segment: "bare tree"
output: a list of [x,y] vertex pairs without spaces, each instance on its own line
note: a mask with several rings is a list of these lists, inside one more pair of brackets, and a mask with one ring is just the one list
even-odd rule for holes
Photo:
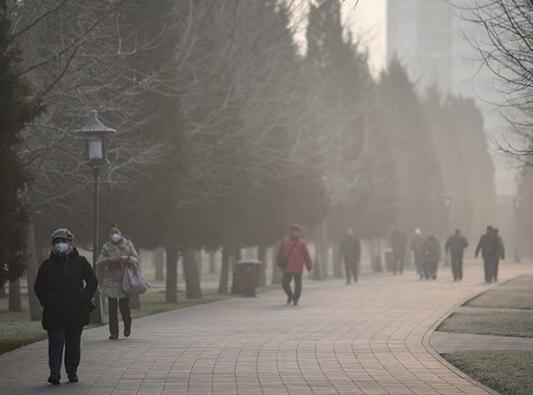
[[499,80],[502,84],[500,89],[506,96],[506,101],[500,104],[503,115],[508,121],[516,135],[522,137],[523,147],[507,142],[499,147],[507,154],[530,166],[533,153],[530,148],[533,137],[530,130],[532,124],[533,104],[531,97],[533,85],[533,3],[529,0],[477,0],[470,3],[451,1],[459,10],[464,18],[483,27],[487,34],[487,40],[483,41],[474,37],[469,38],[470,42],[478,51],[484,63]]

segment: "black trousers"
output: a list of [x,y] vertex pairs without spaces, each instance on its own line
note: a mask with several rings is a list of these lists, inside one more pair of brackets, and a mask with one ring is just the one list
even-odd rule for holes
[[395,274],[400,273],[398,274],[403,274],[404,260],[405,256],[405,252],[403,251],[398,251],[393,249],[393,273]]
[[438,261],[426,259],[424,260],[423,271],[423,277],[427,279],[436,279],[437,275],[438,267]]
[[489,257],[484,257],[483,260],[484,264],[485,282],[492,282],[495,278],[496,280],[498,271],[499,261],[497,258]]
[[109,318],[109,330],[111,335],[118,336],[119,332],[118,313],[119,308],[124,324],[125,328],[131,328],[131,312],[129,302],[129,298],[123,298],[119,299],[115,298],[108,298]]
[[[282,278],[282,286],[284,290],[288,297],[291,297],[294,302],[298,302],[301,295],[302,289],[302,273],[288,273],[284,272]],[[293,278],[295,284],[294,288],[294,293],[290,284]]]
[[452,272],[454,280],[455,281],[464,279],[463,278],[463,257],[461,256],[453,256],[452,254],[451,259]]
[[358,279],[358,263],[355,261],[345,261],[345,271],[346,275],[347,283],[350,283],[353,276],[354,282],[356,283]]
[[80,362],[81,348],[80,349],[81,335],[83,327],[74,327],[62,326],[48,331],[48,350],[50,374],[59,376],[61,371],[63,352],[65,349],[65,369],[68,375],[73,375],[77,374],[77,370]]

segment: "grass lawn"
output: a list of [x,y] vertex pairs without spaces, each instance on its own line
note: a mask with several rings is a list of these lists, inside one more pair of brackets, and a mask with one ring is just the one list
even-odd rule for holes
[[511,394],[515,395],[528,394],[533,394],[533,353],[529,352],[515,351],[470,351],[466,352],[460,352],[443,355],[447,360],[461,370],[482,383],[502,394]]
[[506,282],[495,288],[491,289],[468,302],[465,306],[474,307],[508,308],[519,309],[524,309],[533,310],[533,276],[521,276],[516,279]]
[[0,354],[7,352],[27,344],[46,338],[46,334],[41,326],[41,322],[33,322],[29,320],[29,313],[27,309],[27,302],[24,303],[25,311],[21,312],[7,312],[7,299],[0,299]]
[[491,310],[490,312],[460,313],[454,313],[440,325],[437,330],[447,332],[487,335],[500,336],[529,337],[533,337],[533,311],[504,311],[500,312]]

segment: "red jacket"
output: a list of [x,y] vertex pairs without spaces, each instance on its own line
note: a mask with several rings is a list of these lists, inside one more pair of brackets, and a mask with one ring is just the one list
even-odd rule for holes
[[[312,261],[305,241],[301,238],[297,240],[290,236],[286,236],[280,240],[277,251],[277,262],[290,254],[288,265],[284,268],[282,270],[287,273],[295,273],[299,274],[303,273],[304,263],[308,270],[312,270]],[[291,254],[291,249],[295,244],[295,246]]]

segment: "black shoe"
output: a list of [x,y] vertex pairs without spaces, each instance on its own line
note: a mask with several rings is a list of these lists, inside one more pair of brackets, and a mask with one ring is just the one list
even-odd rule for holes
[[292,296],[288,296],[287,299],[287,305],[290,305],[292,302]]
[[109,340],[116,340],[118,339],[118,335],[110,335],[109,338]]
[[124,337],[129,337],[131,334],[131,325],[132,321],[130,318],[129,322],[125,322],[124,325]]
[[48,379],[47,381],[51,384],[54,385],[59,385],[60,383],[60,375],[51,374]]
[[69,383],[78,383],[79,381],[78,375],[76,374],[68,374],[68,379]]

